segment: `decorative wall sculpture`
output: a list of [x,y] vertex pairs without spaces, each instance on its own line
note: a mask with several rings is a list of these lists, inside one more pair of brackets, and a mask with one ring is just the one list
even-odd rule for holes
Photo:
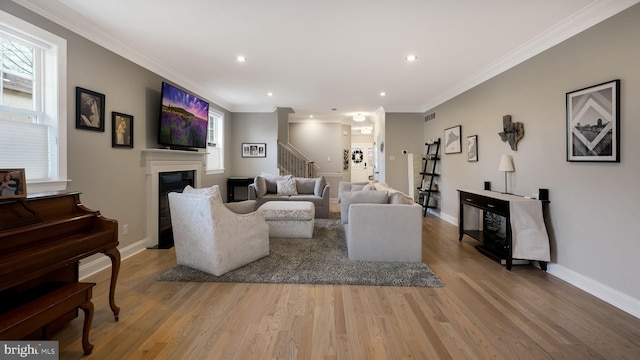
[[349,156],[350,152],[349,149],[343,149],[343,168],[344,170],[348,170],[349,168],[349,163],[350,161]]
[[500,132],[499,134],[503,142],[508,142],[512,150],[517,151],[517,145],[520,140],[524,137],[524,127],[523,123],[519,122],[512,122],[511,115],[504,115],[503,118],[503,132]]

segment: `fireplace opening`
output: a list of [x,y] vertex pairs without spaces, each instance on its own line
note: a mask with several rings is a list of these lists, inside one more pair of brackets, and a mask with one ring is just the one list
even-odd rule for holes
[[187,185],[194,186],[195,170],[187,171],[163,172],[158,174],[159,182],[159,207],[158,211],[159,217],[158,226],[158,249],[171,249],[174,245],[173,234],[172,230],[168,197],[169,192],[182,192]]

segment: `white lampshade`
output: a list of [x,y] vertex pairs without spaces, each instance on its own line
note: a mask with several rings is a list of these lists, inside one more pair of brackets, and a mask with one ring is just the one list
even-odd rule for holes
[[498,171],[510,172],[514,172],[515,170],[514,168],[512,156],[508,155],[502,155],[500,160],[499,167]]

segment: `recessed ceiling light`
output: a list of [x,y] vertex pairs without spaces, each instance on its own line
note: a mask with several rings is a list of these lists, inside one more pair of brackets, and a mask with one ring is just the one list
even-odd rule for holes
[[240,55],[238,56],[236,57],[238,58],[236,58],[238,62],[246,62],[247,60],[248,59],[244,56]]
[[412,62],[417,60],[417,56],[415,55],[408,55],[406,58],[406,59],[408,62]]
[[385,96],[387,95],[386,92],[380,92],[380,96],[384,97]]
[[268,92],[267,94],[270,98],[271,96],[272,98],[273,94],[272,92]]
[[313,115],[309,115],[309,118],[313,118],[315,116]]

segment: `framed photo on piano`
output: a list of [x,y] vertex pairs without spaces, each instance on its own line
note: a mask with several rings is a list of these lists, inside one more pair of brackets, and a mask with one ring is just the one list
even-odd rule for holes
[[5,199],[20,198],[26,198],[26,186],[25,169],[23,168],[21,169],[0,169],[0,201]]

